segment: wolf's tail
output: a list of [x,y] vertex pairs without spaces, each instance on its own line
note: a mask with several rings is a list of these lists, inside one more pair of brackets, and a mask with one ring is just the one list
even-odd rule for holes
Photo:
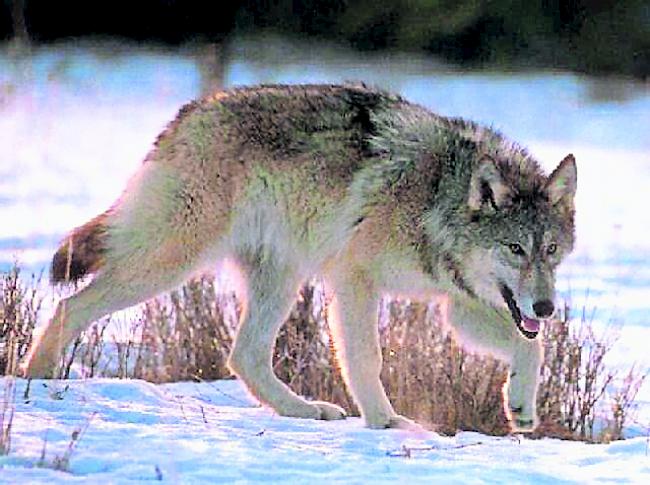
[[108,212],[97,216],[82,226],[75,229],[63,240],[59,248],[53,257],[50,270],[50,280],[52,284],[62,284],[75,282],[88,274],[96,272],[103,264],[106,250],[107,228],[106,221]]

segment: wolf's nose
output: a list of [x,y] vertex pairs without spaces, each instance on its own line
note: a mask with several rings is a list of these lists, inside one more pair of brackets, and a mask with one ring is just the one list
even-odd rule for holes
[[542,300],[533,304],[533,309],[537,317],[544,318],[550,317],[554,312],[554,305],[552,301],[548,300]]

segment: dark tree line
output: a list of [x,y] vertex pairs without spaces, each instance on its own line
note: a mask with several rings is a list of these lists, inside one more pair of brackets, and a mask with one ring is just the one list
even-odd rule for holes
[[99,1],[75,0],[3,0],[0,4],[0,39],[16,38],[36,42],[49,42],[64,38],[86,36],[115,36],[142,41],[152,41],[176,44],[194,40],[219,41],[232,32],[262,28],[339,40],[359,49],[385,49],[424,50],[460,63],[485,65],[559,67],[594,73],[621,73],[646,78],[650,69],[650,9],[646,0],[536,0],[526,1],[504,0],[248,0],[230,1],[178,0]]

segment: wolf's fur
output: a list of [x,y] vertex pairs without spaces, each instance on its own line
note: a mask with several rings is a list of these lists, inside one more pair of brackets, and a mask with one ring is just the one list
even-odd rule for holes
[[277,330],[285,320],[301,283],[316,274],[323,275],[333,296],[331,327],[345,379],[369,427],[409,426],[409,421],[395,414],[379,380],[381,362],[376,318],[379,298],[384,293],[428,298],[445,294],[449,317],[463,343],[504,358],[512,368],[508,394],[504,393],[517,426],[528,427],[534,425],[536,388],[542,354],[537,337],[539,321],[553,313],[554,270],[574,242],[573,199],[576,183],[575,162],[570,154],[548,178],[535,161],[522,149],[494,131],[467,121],[438,116],[397,96],[361,86],[265,86],[224,91],[185,107],[157,140],[156,145],[119,200],[106,212],[71,233],[54,257],[51,274],[54,283],[93,274],[92,282],[59,305],[49,325],[32,347],[24,368],[27,375],[46,375],[52,372],[60,349],[97,318],[167,291],[222,258],[235,262],[243,276],[246,305],[229,364],[254,395],[283,415],[327,419],[342,418],[344,411],[331,404],[305,401],[289,390],[272,373],[271,358]]

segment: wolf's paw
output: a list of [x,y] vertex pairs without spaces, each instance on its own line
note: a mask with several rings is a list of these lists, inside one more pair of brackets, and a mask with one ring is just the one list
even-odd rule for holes
[[382,429],[391,428],[419,432],[426,432],[426,429],[414,421],[401,415],[393,414],[391,415],[378,417],[376,416],[372,419],[366,415],[366,426],[372,429]]
[[515,433],[532,433],[536,426],[536,421],[534,417],[522,413],[520,408],[510,410],[511,416],[511,431]]
[[390,418],[388,427],[393,428],[401,429],[409,431],[421,433],[429,431],[421,425],[410,419],[400,415],[396,415]]
[[511,423],[511,428],[513,433],[532,433],[535,428],[535,422],[532,420],[525,420],[517,419]]
[[322,401],[313,401],[309,404],[316,406],[320,412],[320,420],[336,420],[343,419],[347,417],[347,415],[344,409],[334,404]]
[[367,412],[363,415],[365,422],[367,428],[374,429],[383,429],[391,427],[391,418],[397,418],[397,415],[393,413],[390,414],[386,412]]
[[282,409],[275,409],[279,414],[283,416],[308,419],[325,420],[334,420],[346,418],[346,412],[341,408],[333,404],[321,401],[306,401],[299,399],[295,401],[292,401],[290,405],[283,406]]

